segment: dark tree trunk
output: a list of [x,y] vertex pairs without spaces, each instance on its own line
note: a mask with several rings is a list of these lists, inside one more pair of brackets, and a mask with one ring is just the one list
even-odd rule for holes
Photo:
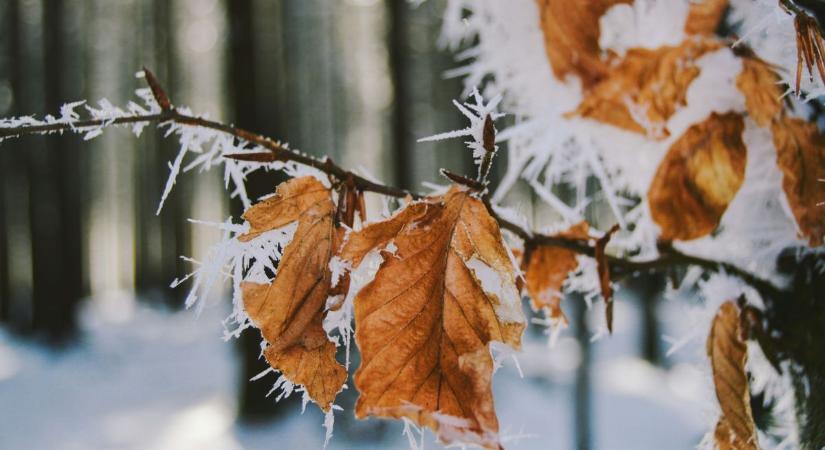
[[[227,78],[232,91],[231,100],[232,122],[238,126],[271,136],[283,135],[277,127],[278,122],[275,110],[277,104],[271,102],[264,103],[258,89],[259,84],[256,76],[258,60],[262,57],[271,57],[275,55],[261,55],[257,53],[255,26],[255,0],[231,0],[227,2],[229,19],[229,54]],[[249,380],[270,366],[261,355],[261,335],[257,329],[246,329],[237,342],[241,356],[241,375],[239,379],[239,413],[242,419],[252,421],[274,417],[294,405],[277,405],[273,397],[265,397],[271,388],[273,379],[269,377],[253,382]],[[253,173],[246,184],[251,200],[272,191],[278,180],[271,172]],[[236,200],[231,203],[232,216],[239,217],[242,211],[241,202]],[[279,67],[277,73],[267,74],[271,77],[279,76],[283,68]],[[280,24],[270,22],[269,26],[280,28]],[[291,396],[290,401],[296,401],[299,396]]]
[[[44,333],[55,342],[64,342],[76,332],[76,307],[83,293],[83,273],[81,205],[81,173],[82,155],[73,139],[47,139],[43,150],[32,155],[30,177],[33,268],[33,297],[34,305],[33,328]],[[68,39],[64,0],[46,0],[43,6],[43,37],[45,110],[56,111],[68,100],[67,90],[64,86],[71,63],[72,56],[77,56],[77,49],[71,46],[72,40]]]
[[793,248],[785,251],[779,258],[777,271],[790,277],[789,290],[780,298],[766,300],[767,333],[761,337],[760,343],[767,356],[774,362],[782,360],[791,362],[788,367],[794,384],[802,449],[817,450],[825,448],[825,352],[822,345],[825,339],[825,273],[822,269],[822,255],[814,252],[805,253]]
[[664,273],[657,272],[655,273],[643,273],[626,281],[627,288],[637,295],[641,312],[642,324],[639,343],[642,357],[653,364],[662,364],[666,362],[662,359],[661,330],[659,326],[657,306],[665,289],[666,277]]
[[[0,322],[5,322],[9,320],[9,312],[11,300],[10,275],[10,253],[9,249],[10,237],[6,196],[11,188],[9,183],[12,169],[12,158],[9,152],[0,152]],[[7,32],[0,35],[0,113],[3,117],[10,116],[12,112],[13,93],[11,75],[12,68],[11,49],[11,35],[16,34],[15,18],[12,14],[10,1],[0,2],[0,27]]]
[[[136,287],[141,299],[156,302],[162,302],[175,309],[181,307],[186,294],[186,289],[169,290],[169,285],[173,278],[188,272],[192,268],[179,257],[192,254],[191,225],[187,220],[191,215],[191,200],[193,196],[193,177],[179,176],[173,191],[166,200],[160,215],[155,214],[169,170],[167,164],[175,158],[179,150],[177,140],[165,138],[155,128],[147,128],[136,162],[137,166],[135,205],[137,221],[136,226]],[[177,63],[175,33],[178,25],[175,16],[175,0],[153,0],[145,5],[143,23],[143,49],[139,53],[141,62],[156,75],[174,102],[178,98]]]
[[394,92],[394,99],[392,113],[392,133],[393,137],[391,151],[395,184],[399,187],[410,190],[413,186],[413,163],[411,151],[411,142],[413,138],[412,120],[410,108],[412,101],[411,84],[409,78],[411,67],[411,49],[409,43],[409,26],[410,6],[405,2],[386,0],[389,17],[388,43],[390,54],[390,68]]
[[578,294],[569,295],[566,302],[574,308],[574,321],[573,325],[580,348],[580,361],[576,373],[574,392],[574,439],[576,450],[588,450],[592,448],[591,435],[592,406],[591,369],[592,352],[590,342],[590,332],[587,321],[587,309],[583,298]]

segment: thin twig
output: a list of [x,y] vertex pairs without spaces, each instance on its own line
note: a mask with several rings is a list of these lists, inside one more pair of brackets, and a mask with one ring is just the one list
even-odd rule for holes
[[[340,181],[351,180],[359,192],[371,192],[397,198],[419,199],[426,197],[420,194],[369,180],[337,165],[328,158],[322,160],[287,148],[278,142],[262,135],[226,124],[182,113],[171,107],[155,114],[126,116],[113,119],[93,119],[68,123],[64,122],[40,125],[25,125],[17,127],[0,128],[0,141],[6,138],[26,135],[84,130],[101,126],[150,122],[164,123],[169,122],[219,131],[272,152],[274,160],[289,161],[315,168]],[[614,256],[607,256],[612,275],[625,276],[638,272],[682,266],[696,266],[714,272],[721,272],[737,277],[755,288],[764,296],[774,299],[780,297],[782,290],[769,281],[727,262],[717,261],[683,253],[664,243],[659,249],[659,258],[645,260],[636,260]],[[595,246],[587,240],[540,234],[529,231],[497,214],[485,195],[484,201],[490,213],[497,221],[502,229],[506,229],[525,242],[525,246],[549,246],[567,249],[586,256],[595,257]],[[257,155],[252,159],[261,157]]]

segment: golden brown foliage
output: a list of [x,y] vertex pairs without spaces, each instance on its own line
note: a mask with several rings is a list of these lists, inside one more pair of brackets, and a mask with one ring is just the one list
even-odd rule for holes
[[732,433],[730,426],[724,416],[719,418],[714,431],[714,437],[718,450],[759,450],[755,442],[747,442]]
[[780,84],[780,78],[776,72],[774,67],[759,58],[748,56],[742,58],[743,68],[742,72],[737,76],[736,83],[738,89],[744,95],[747,112],[759,126],[765,127],[781,115],[783,108],[782,100],[783,90]]
[[588,93],[575,111],[571,114],[589,118],[658,139],[667,137],[666,122],[679,107],[685,105],[687,89],[700,72],[695,62],[699,57],[720,47],[719,41],[708,39],[692,38],[686,40],[679,46],[664,46],[654,50],[639,48],[629,50],[623,60],[611,68],[607,76]]
[[718,27],[729,4],[729,0],[697,0],[690,3],[688,16],[684,27],[686,34],[693,35],[710,35],[714,34]]
[[250,224],[250,231],[239,239],[248,241],[263,233],[299,221],[292,241],[284,250],[275,279],[270,284],[242,283],[244,307],[254,325],[259,328],[268,345],[263,353],[271,366],[282,373],[292,383],[303,385],[309,395],[324,411],[328,411],[347,377],[346,371],[335,359],[336,346],[328,338],[322,327],[323,309],[327,299],[331,294],[331,276],[328,265],[340,238],[340,232],[334,228],[333,215],[335,210],[330,191],[314,178],[304,177],[290,180],[280,185],[275,195],[249,208],[243,216]]
[[722,411],[722,415],[715,432],[717,443],[720,448],[745,449],[757,449],[756,428],[752,416],[748,380],[745,368],[747,357],[747,348],[744,341],[739,309],[734,302],[729,301],[721,305],[713,321],[707,343],[707,352],[711,362],[716,395]]
[[671,147],[657,170],[648,193],[648,199],[653,219],[662,228],[660,238],[665,241],[694,239],[711,233],[717,226],[728,205],[739,189],[744,178],[747,154],[742,138],[744,124],[742,116],[736,113],[717,114],[713,112],[704,122],[691,126]]
[[[360,397],[356,405],[356,416],[406,417],[437,432],[443,442],[469,441],[488,448],[498,448],[498,421],[494,410],[491,383],[493,364],[488,346],[493,339],[519,349],[524,320],[518,302],[486,293],[475,269],[481,264],[496,277],[502,292],[509,292],[518,299],[513,268],[501,239],[499,227],[482,202],[455,186],[446,195],[411,204],[388,220],[370,225],[350,235],[341,256],[357,265],[371,249],[382,248],[383,261],[374,279],[359,292],[355,300],[356,341],[363,360],[354,377]],[[394,254],[386,249],[391,241],[394,245]]]
[[800,230],[812,246],[822,245],[825,234],[825,214],[821,205],[825,200],[825,176],[825,138],[815,124],[797,118],[785,117],[772,125],[773,139],[777,154],[777,163],[783,174],[783,188]]
[[[529,257],[522,260],[522,269],[525,275],[527,290],[531,298],[531,304],[534,311],[544,310],[548,318],[554,321],[559,321],[566,325],[568,321],[561,307],[561,292],[562,286],[569,273],[578,267],[577,255],[575,251],[558,247],[548,246],[540,246],[530,251]],[[586,222],[582,222],[554,236],[573,239],[588,239],[588,226]]]
[[544,34],[546,52],[555,77],[563,80],[567,75],[572,74],[580,77],[585,88],[591,86],[601,79],[607,72],[607,63],[602,57],[599,45],[600,30],[599,19],[612,5],[623,3],[631,3],[631,0],[537,0],[540,16],[540,24]]

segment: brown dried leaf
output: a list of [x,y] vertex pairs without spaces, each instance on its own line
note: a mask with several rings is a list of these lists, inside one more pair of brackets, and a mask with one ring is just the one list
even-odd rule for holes
[[699,57],[721,47],[717,40],[692,38],[685,40],[679,47],[665,46],[655,50],[639,48],[629,50],[623,60],[611,68],[607,76],[588,93],[576,110],[568,114],[586,117],[658,139],[667,138],[666,122],[679,107],[686,104],[686,93],[693,80],[699,75],[700,71],[695,62]]
[[782,100],[783,90],[780,84],[780,78],[773,66],[758,58],[746,56],[742,59],[743,69],[736,79],[737,88],[744,95],[746,108],[749,115],[758,125],[763,127],[768,125],[781,114],[783,109]]
[[772,125],[773,139],[777,152],[777,164],[783,174],[783,187],[790,206],[802,234],[808,239],[811,246],[822,246],[825,233],[825,212],[821,203],[825,201],[825,178],[825,136],[820,132],[815,124],[796,118],[785,117]]
[[607,245],[615,232],[619,231],[619,225],[617,223],[603,236],[597,240],[595,248],[595,257],[597,264],[597,269],[599,277],[600,287],[606,308],[605,311],[608,331],[612,334],[613,314],[613,289],[610,283],[610,273],[608,261],[605,251]]
[[746,449],[758,449],[756,430],[751,411],[748,380],[745,368],[747,357],[747,348],[744,341],[739,309],[734,302],[729,301],[721,305],[713,321],[707,343],[707,352],[711,363],[716,394],[722,411],[722,416],[714,434],[720,448]]
[[715,442],[716,442],[718,450],[758,450],[758,447],[754,443],[745,441],[732,434],[730,426],[724,416],[718,420],[714,433]]
[[[531,298],[531,304],[534,311],[544,310],[548,318],[554,321],[559,321],[565,325],[569,322],[561,307],[561,288],[569,273],[578,267],[577,253],[572,250],[549,246],[539,246],[531,251],[528,258],[522,261],[522,269],[525,274],[527,290]],[[588,226],[586,222],[582,222],[555,236],[573,239],[588,239]]]
[[329,262],[340,241],[341,232],[334,227],[333,218],[335,210],[330,191],[313,177],[303,177],[290,180],[280,185],[275,195],[251,207],[245,212],[244,217],[250,224],[250,232],[240,237],[242,241],[250,240],[265,232],[298,222],[294,237],[284,250],[275,279],[270,284],[242,283],[244,307],[253,323],[261,332],[268,344],[263,354],[271,366],[282,373],[290,382],[304,386],[310,397],[325,411],[329,410],[336,395],[340,391],[347,376],[346,370],[335,360],[336,346],[328,338],[322,326],[325,302],[332,293]]
[[711,35],[716,32],[728,6],[730,0],[695,0],[690,3],[688,17],[685,24],[685,33],[689,35]]
[[631,3],[633,0],[578,0],[574,1],[556,0],[537,0],[540,16],[540,24],[544,35],[546,52],[555,77],[562,80],[569,74],[577,75],[581,78],[583,86],[588,87],[593,85],[607,73],[607,62],[602,59],[599,45],[600,29],[599,19],[611,6],[622,3]]
[[648,193],[648,201],[653,219],[661,228],[660,239],[665,241],[694,239],[711,233],[717,226],[728,205],[738,191],[744,179],[747,152],[742,137],[744,122],[741,115],[732,112],[723,114],[712,113],[705,121],[691,126],[671,147],[658,168]]
[[[361,395],[356,405],[356,417],[375,416],[393,418],[406,417],[435,431],[443,442],[470,442],[489,448],[498,448],[498,422],[495,414],[491,389],[493,365],[488,346],[494,339],[518,349],[524,324],[512,265],[502,242],[498,224],[490,215],[483,203],[455,185],[446,195],[410,204],[389,220],[370,225],[350,235],[341,256],[357,265],[372,248],[382,249],[383,261],[374,279],[360,291],[355,300],[356,341],[362,356],[362,362],[353,379]],[[492,281],[497,296],[484,289]],[[390,243],[394,244],[395,252],[387,250]]]

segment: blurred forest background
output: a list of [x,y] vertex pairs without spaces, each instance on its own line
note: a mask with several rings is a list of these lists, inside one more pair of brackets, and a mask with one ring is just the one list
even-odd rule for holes
[[[316,156],[328,155],[346,167],[361,168],[392,184],[422,191],[421,182],[437,180],[440,166],[461,173],[473,173],[471,157],[457,141],[416,144],[417,138],[465,126],[463,118],[450,102],[464,91],[461,80],[444,76],[457,65],[449,51],[438,48],[443,1],[431,0],[415,7],[401,0],[283,0],[0,0],[0,117],[56,113],[61,105],[73,100],[106,98],[123,106],[143,84],[134,75],[144,64],[161,79],[174,102],[223,121],[285,141]],[[12,393],[24,385],[33,389],[15,398],[32,403],[35,395],[44,398],[30,408],[33,417],[47,407],[66,412],[75,407],[61,405],[60,389],[83,389],[73,381],[61,380],[59,367],[49,376],[51,364],[75,364],[72,352],[99,356],[96,339],[111,337],[94,324],[129,324],[144,331],[167,317],[179,317],[160,332],[167,345],[175,328],[196,329],[212,343],[208,349],[237,347],[216,356],[205,349],[203,357],[226,358],[225,366],[185,366],[195,371],[224,370],[231,374],[215,382],[234,399],[229,405],[245,423],[279,419],[300,409],[299,401],[276,404],[267,394],[273,381],[247,381],[268,366],[258,358],[260,335],[252,330],[236,342],[221,343],[219,319],[229,306],[215,305],[218,312],[196,322],[188,312],[179,313],[186,288],[169,289],[170,282],[191,270],[179,255],[199,257],[218,236],[213,230],[187,222],[188,218],[221,221],[240,214],[240,204],[227,202],[220,173],[182,175],[160,215],[154,215],[176,146],[151,127],[138,139],[126,131],[111,131],[88,143],[79,136],[32,136],[0,143],[0,332],[0,424],[0,448],[11,442],[8,433],[15,422],[35,433],[39,429],[23,415],[10,422]],[[573,301],[573,325],[550,364],[523,362],[526,377],[543,392],[520,406],[548,404],[533,430],[510,429],[511,433],[550,432],[562,448],[612,448],[598,434],[632,432],[604,425],[644,419],[631,409],[592,406],[613,397],[600,397],[598,380],[593,381],[595,351],[582,301]],[[631,282],[624,293],[627,329],[597,351],[633,357],[636,382],[649,383],[649,370],[671,369],[677,361],[663,359],[655,299],[665,284],[662,278],[648,277]],[[347,411],[335,431],[347,434],[332,447],[401,445],[399,428],[375,421],[356,424]],[[127,383],[144,383],[141,396],[158,384],[165,396],[180,392],[193,374],[172,371],[163,379],[147,375],[157,366],[145,365]],[[654,404],[644,428],[666,420],[659,433],[683,435],[685,443],[697,443],[705,424],[701,417],[695,426],[661,413]],[[264,172],[251,180],[251,195],[271,193],[280,175]],[[43,365],[30,370],[20,355],[45,355]],[[121,390],[106,390],[123,409],[131,407]],[[319,415],[312,426],[298,429],[322,440]],[[513,448],[546,448],[547,441],[526,440]],[[532,330],[538,351],[548,353],[539,330]],[[196,351],[183,349],[167,358],[197,358]],[[36,370],[40,386],[19,380]],[[121,448],[143,448],[121,434]],[[349,410],[355,394],[350,388],[341,403]],[[522,211],[531,213],[531,198],[521,198]],[[506,164],[506,154],[494,165],[500,175]],[[99,374],[95,384],[116,382]],[[264,449],[278,445],[261,437]],[[256,446],[242,439],[241,447]],[[118,360],[107,366],[130,363]]]

